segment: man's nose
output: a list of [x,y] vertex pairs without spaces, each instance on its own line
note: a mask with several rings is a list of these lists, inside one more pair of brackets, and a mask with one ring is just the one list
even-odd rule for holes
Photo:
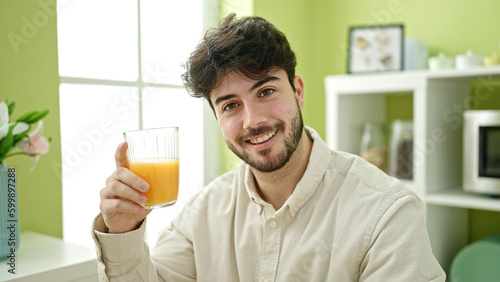
[[243,125],[243,129],[256,128],[267,121],[267,118],[264,109],[258,105],[252,104],[253,103],[248,103],[244,105]]

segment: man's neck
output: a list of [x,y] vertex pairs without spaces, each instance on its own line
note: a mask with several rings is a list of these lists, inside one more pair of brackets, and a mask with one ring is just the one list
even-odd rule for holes
[[272,205],[277,210],[282,207],[288,198],[293,192],[296,186],[303,176],[306,170],[312,148],[313,141],[308,132],[303,128],[303,133],[297,149],[284,167],[276,171],[267,173],[258,171],[252,168],[255,179],[257,190],[262,198],[264,200]]

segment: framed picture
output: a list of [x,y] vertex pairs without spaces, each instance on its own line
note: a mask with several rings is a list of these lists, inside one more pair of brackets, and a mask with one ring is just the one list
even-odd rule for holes
[[403,66],[404,56],[403,58],[404,30],[403,25],[386,25],[384,26],[373,26],[351,27],[349,31],[348,71],[348,73],[362,73],[386,71],[394,71],[403,70]]

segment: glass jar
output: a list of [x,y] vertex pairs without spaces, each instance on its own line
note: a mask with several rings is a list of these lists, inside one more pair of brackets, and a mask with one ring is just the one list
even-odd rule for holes
[[365,122],[363,128],[363,133],[361,143],[360,156],[383,171],[386,171],[387,167],[387,148],[386,141],[384,124],[380,122]]
[[406,120],[395,120],[392,124],[391,129],[390,152],[389,173],[393,176],[402,179],[413,179],[413,122]]

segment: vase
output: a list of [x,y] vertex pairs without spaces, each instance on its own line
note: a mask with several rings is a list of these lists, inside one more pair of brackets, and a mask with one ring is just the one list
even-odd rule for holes
[[15,168],[9,167],[2,163],[0,163],[0,260],[7,259],[7,264],[11,261],[16,261],[15,253],[19,246],[20,233],[17,188],[17,180]]

